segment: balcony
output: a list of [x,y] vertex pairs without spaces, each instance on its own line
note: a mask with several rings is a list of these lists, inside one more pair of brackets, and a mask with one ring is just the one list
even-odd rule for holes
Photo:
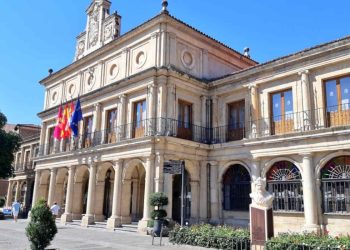
[[51,139],[49,144],[39,146],[38,156],[40,156],[91,148],[102,145],[112,144],[133,139],[154,136],[163,136],[179,138],[205,144],[217,144],[246,139],[264,138],[276,136],[292,134],[318,130],[331,127],[342,127],[350,125],[350,111],[342,109],[340,113],[338,108],[328,108],[291,113],[276,117],[270,117],[250,122],[248,127],[243,123],[217,127],[213,128],[208,128],[192,124],[186,124],[177,120],[164,118],[159,118],[149,119],[129,124],[119,126],[107,130],[97,131],[93,133],[83,134],[75,138],[63,140],[63,143],[56,143]]

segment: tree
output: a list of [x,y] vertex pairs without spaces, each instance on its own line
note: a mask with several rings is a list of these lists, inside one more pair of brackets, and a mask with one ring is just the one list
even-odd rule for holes
[[8,133],[4,130],[3,129],[7,122],[7,118],[4,114],[0,112],[0,180],[1,178],[5,179],[14,176],[14,169],[12,166],[12,164],[14,160],[14,153],[19,149],[21,141],[21,139],[19,135],[13,132],[8,132]]
[[31,250],[42,250],[46,248],[50,243],[53,239],[57,232],[57,228],[55,222],[55,220],[45,200],[41,199],[34,206],[31,211],[31,219],[26,229],[26,234],[28,238],[31,243]]

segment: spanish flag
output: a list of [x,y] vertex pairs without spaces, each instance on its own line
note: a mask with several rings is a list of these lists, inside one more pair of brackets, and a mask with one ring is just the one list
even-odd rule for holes
[[62,126],[61,137],[63,139],[72,137],[71,136],[70,119],[74,110],[74,104],[72,101],[70,104],[66,104],[66,105],[63,112],[62,122]]

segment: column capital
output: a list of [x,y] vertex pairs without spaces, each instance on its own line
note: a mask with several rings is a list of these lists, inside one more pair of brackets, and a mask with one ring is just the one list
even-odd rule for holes
[[95,109],[99,109],[101,107],[101,103],[97,102],[99,103],[95,103],[94,105]]
[[123,102],[124,104],[127,96],[126,94],[122,94],[118,96],[119,102],[123,104]]
[[145,159],[146,161],[150,161],[154,160],[156,156],[153,154],[151,155],[146,157]]
[[201,95],[200,97],[202,101],[203,101],[207,100],[208,96],[204,95]]
[[301,154],[298,154],[304,158],[312,158],[313,157],[313,153],[311,152],[307,152],[309,153],[299,153]]
[[57,168],[51,168],[50,171],[50,173],[52,173],[56,174],[57,172]]
[[152,83],[147,86],[149,90],[152,90],[153,91],[155,87],[156,89],[157,85],[156,83]]
[[252,90],[256,90],[257,88],[257,86],[251,83],[248,84],[248,89],[252,91]]
[[119,168],[121,168],[123,164],[124,159],[123,161],[123,159],[120,159],[113,161],[113,167],[115,171]]
[[306,75],[307,75],[311,72],[307,69],[302,69],[304,70],[300,70],[298,73],[299,76]]
[[131,49],[127,47],[123,49],[122,52],[123,53],[128,53],[130,50]]
[[211,164],[211,166],[218,166],[219,164],[219,162],[217,161],[208,161],[207,163]]

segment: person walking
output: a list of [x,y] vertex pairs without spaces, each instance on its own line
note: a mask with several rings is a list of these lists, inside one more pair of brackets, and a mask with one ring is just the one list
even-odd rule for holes
[[54,219],[56,219],[58,217],[59,213],[60,207],[57,203],[56,201],[53,206],[50,208],[52,209],[50,209],[53,215]]
[[12,212],[14,219],[14,220],[17,224],[18,215],[20,211],[21,206],[19,202],[18,204],[18,201],[15,201],[12,205]]

